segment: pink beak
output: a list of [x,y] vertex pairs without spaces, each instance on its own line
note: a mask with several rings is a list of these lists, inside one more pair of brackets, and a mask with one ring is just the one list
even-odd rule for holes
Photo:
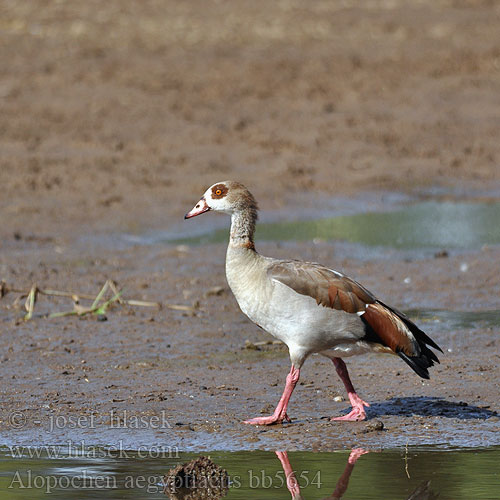
[[210,210],[210,208],[207,204],[205,199],[203,197],[193,208],[190,212],[186,213],[184,218],[187,219],[200,215]]

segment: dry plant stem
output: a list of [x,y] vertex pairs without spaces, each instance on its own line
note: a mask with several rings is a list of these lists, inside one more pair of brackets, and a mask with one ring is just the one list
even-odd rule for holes
[[25,306],[27,313],[24,318],[26,321],[31,319],[33,315],[34,309],[35,304],[38,290],[36,284],[33,284],[33,285],[29,293],[26,301]]
[[119,304],[121,293],[122,295],[122,291],[117,291],[117,293],[113,295],[113,297],[107,301],[103,303],[100,307],[96,307],[96,312],[100,312],[104,313],[109,305],[114,302],[118,302]]
[[130,300],[121,301],[131,306],[150,307],[161,307],[161,304],[157,302],[153,302],[137,300],[132,299]]
[[164,304],[165,307],[173,310],[188,311],[196,311],[196,309],[190,306],[181,305],[173,304]]
[[88,314],[95,313],[102,309],[103,313],[107,307],[112,303],[118,300],[122,292],[119,292],[112,297],[112,298],[100,305],[98,304],[93,304],[90,308],[86,308],[81,306],[75,305],[75,309],[73,311],[69,311],[57,313],[53,313],[49,315],[49,318],[53,318],[74,315],[82,316]]
[[[109,287],[113,293],[114,294],[116,295],[120,293],[119,292],[116,283],[112,280],[108,280],[107,282],[109,285]],[[118,303],[123,304],[126,302],[120,297],[118,299]]]
[[[68,297],[74,300],[81,299],[95,300],[95,296],[93,295],[47,289],[37,289],[38,293],[43,295],[50,296]],[[133,306],[148,307],[161,307],[161,303],[157,302],[146,301],[131,299],[130,300],[124,299],[120,299],[120,302]],[[21,294],[21,298],[26,296],[30,293],[23,290],[4,288],[5,292],[4,295],[9,292],[17,293]],[[189,306],[171,304],[165,306],[171,308],[179,308],[179,310],[192,310],[193,308]]]
[[59,291],[55,290],[48,290],[50,289],[44,290],[40,289],[39,292],[40,293],[44,295],[51,296],[69,297],[73,299],[78,299],[80,298],[92,300],[94,299],[94,295],[84,294],[80,294],[72,292]]
[[[147,301],[132,299],[125,299],[121,298],[122,292],[118,290],[116,283],[111,280],[107,280],[100,291],[97,296],[73,292],[39,288],[35,285],[28,291],[9,287],[4,281],[0,281],[0,298],[4,297],[9,292],[21,294],[15,300],[16,304],[25,297],[27,297],[25,305],[26,311],[25,320],[31,319],[33,315],[34,309],[38,294],[49,296],[62,297],[68,297],[72,299],[75,304],[75,310],[49,314],[49,318],[73,315],[81,315],[96,311],[101,307],[106,307],[112,302],[116,301],[121,304],[140,307],[153,307],[161,309],[162,304],[158,302]],[[194,307],[177,304],[164,304],[169,309],[192,312],[196,310]],[[99,307],[98,305],[108,288],[113,292],[114,297],[103,305]],[[78,306],[78,302],[80,299],[93,300],[91,307]]]
[[104,295],[104,294],[107,290],[109,286],[109,280],[107,280],[100,291],[95,298],[90,309],[92,309],[96,308],[96,307]]

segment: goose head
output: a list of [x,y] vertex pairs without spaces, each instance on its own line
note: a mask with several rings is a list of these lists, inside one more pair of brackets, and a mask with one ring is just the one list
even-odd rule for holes
[[237,212],[243,212],[249,210],[253,212],[257,212],[257,204],[253,196],[243,184],[233,181],[223,181],[214,184],[206,190],[199,202],[194,206],[192,210],[187,213],[184,218],[187,219],[197,216],[212,210],[226,213],[231,215]]

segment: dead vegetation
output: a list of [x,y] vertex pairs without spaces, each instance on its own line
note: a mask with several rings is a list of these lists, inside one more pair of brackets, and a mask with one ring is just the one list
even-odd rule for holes
[[[13,303],[13,307],[19,307],[23,300],[25,300],[24,305],[25,313],[23,319],[27,321],[32,319],[34,314],[35,308],[40,295],[51,297],[56,297],[71,298],[73,305],[73,309],[64,311],[50,313],[42,315],[43,317],[54,318],[69,316],[82,316],[89,315],[104,316],[111,305],[125,305],[135,307],[161,308],[164,307],[168,309],[191,312],[196,309],[192,307],[180,304],[162,304],[159,302],[134,299],[127,299],[123,297],[123,289],[119,289],[115,281],[108,279],[103,286],[95,296],[88,294],[71,291],[64,291],[42,288],[34,283],[29,290],[24,290],[10,286],[4,281],[0,281],[0,299],[4,298],[8,293],[18,294]],[[88,302],[92,302],[86,304],[81,301]]]

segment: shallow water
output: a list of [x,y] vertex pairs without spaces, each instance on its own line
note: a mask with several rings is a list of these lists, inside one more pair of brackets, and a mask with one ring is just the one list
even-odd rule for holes
[[[485,244],[500,244],[500,203],[479,203],[475,202],[463,203],[430,201],[415,204],[387,212],[376,212],[364,213],[312,220],[300,220],[258,224],[256,239],[266,241],[339,240],[371,246],[391,247],[399,249],[426,248],[446,248],[467,249],[478,248]],[[220,229],[214,230],[208,225],[205,233],[199,233],[194,237],[182,238],[167,234],[134,238],[138,242],[147,243],[162,241],[190,244],[199,244],[225,242],[228,236],[228,229]]]
[[[300,487],[301,499],[339,498],[332,493],[340,494],[345,498],[368,499],[432,499],[475,500],[500,498],[500,448],[457,450],[448,450],[405,447],[363,454],[359,449],[350,454],[347,450],[331,453],[293,452],[278,455],[272,452],[219,452],[207,453],[213,461],[227,470],[232,482],[226,499],[290,499],[291,495],[286,486],[282,464],[288,461]],[[37,458],[27,458],[27,454],[15,459],[8,448],[1,448],[0,453],[0,499],[73,498],[83,499],[106,498],[166,498],[161,485],[162,476],[171,468],[196,456],[192,454],[174,454],[159,458],[129,451],[111,452],[103,448],[98,450],[89,448],[71,456],[65,455],[62,451],[57,454],[58,458],[48,458],[46,453]]]
[[405,311],[405,314],[418,323],[423,323],[427,325],[436,325],[439,329],[447,331],[462,330],[474,330],[500,327],[500,310],[470,311],[431,310],[416,309]]

